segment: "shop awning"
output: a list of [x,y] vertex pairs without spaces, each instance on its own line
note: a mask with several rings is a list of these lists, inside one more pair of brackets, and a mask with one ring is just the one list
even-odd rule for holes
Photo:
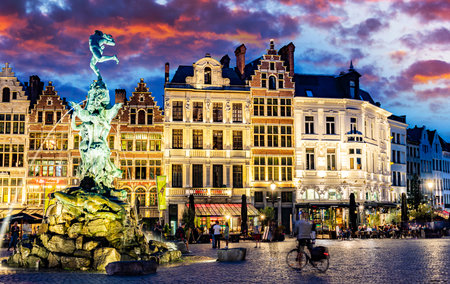
[[[233,216],[241,216],[241,204],[195,204],[195,210],[196,216],[228,216],[226,215]],[[251,204],[247,204],[248,216],[258,216],[259,214],[258,210]],[[186,205],[189,207],[189,204]]]

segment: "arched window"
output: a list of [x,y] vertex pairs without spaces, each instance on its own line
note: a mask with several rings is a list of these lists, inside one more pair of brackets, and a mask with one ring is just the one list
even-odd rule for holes
[[269,79],[269,90],[276,90],[276,80],[275,76],[270,76]]
[[135,204],[138,199],[139,201],[140,208],[145,206],[146,194],[145,190],[142,188],[138,188],[135,193]]
[[2,102],[10,102],[10,90],[9,88],[5,88],[3,89],[2,98]]
[[147,123],[145,123],[146,114],[144,110],[139,110],[138,113],[138,123],[139,125],[143,125]]
[[204,84],[211,84],[211,68],[207,67],[204,70]]
[[149,206],[156,206],[157,204],[157,192],[156,188],[152,188],[149,193]]
[[122,188],[122,190],[125,190],[127,194],[127,201],[130,203],[132,195],[131,190],[128,188]]

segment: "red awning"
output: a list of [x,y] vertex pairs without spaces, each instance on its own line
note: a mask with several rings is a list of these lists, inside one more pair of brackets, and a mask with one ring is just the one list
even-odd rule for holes
[[[239,216],[241,215],[241,204],[195,204],[195,210],[196,216]],[[258,210],[251,204],[247,204],[248,216],[258,216],[259,214]],[[189,204],[186,205],[189,207]]]

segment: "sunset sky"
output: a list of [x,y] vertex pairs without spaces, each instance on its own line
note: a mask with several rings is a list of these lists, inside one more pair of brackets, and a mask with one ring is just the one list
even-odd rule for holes
[[450,0],[391,1],[373,0],[287,0],[277,1],[263,0],[219,1],[197,0],[158,0],[154,1],[134,0],[0,0],[0,63],[9,62],[22,82],[28,81],[28,76],[36,74],[46,83],[51,80],[59,94],[69,100],[80,101],[84,99],[90,83],[96,77],[89,67],[90,56],[88,37],[97,29],[113,35],[118,45],[104,48],[104,55],[118,54],[120,62],[117,66],[113,61],[98,64],[112,95],[116,88],[125,88],[129,96],[143,77],[161,106],[162,100],[165,62],[170,62],[172,77],[178,65],[189,65],[209,53],[218,60],[227,53],[232,59],[232,66],[235,66],[234,50],[241,42],[247,46],[246,62],[251,61],[264,53],[271,38],[275,39],[275,47],[279,48],[292,41],[295,45],[295,72],[307,74],[336,74],[348,68],[350,59],[361,76],[361,88],[370,92],[375,101],[380,101],[382,107],[398,115],[407,115],[407,122],[412,126],[417,125],[435,129],[449,142],[450,138],[449,116],[450,110]]

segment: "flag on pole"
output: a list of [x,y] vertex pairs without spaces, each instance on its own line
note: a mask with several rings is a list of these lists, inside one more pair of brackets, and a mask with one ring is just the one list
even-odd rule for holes
[[166,176],[158,176],[156,177],[157,189],[158,209],[161,210],[166,210],[167,207],[166,202]]

